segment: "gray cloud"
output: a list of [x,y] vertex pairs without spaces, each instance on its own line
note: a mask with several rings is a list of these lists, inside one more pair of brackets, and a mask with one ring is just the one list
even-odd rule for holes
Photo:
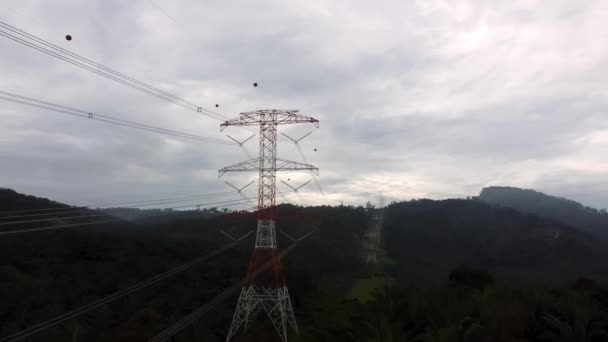
[[[300,144],[306,160],[320,167],[324,199],[313,185],[300,195],[305,203],[363,203],[381,192],[390,200],[424,197],[438,198],[473,195],[482,187],[494,184],[530,187],[605,208],[607,176],[608,120],[605,115],[608,50],[602,43],[608,35],[605,2],[556,1],[550,6],[527,1],[490,4],[470,0],[457,5],[442,1],[389,1],[380,6],[366,1],[242,2],[157,1],[176,23],[147,1],[57,2],[9,0],[0,12],[1,19],[83,55],[210,108],[217,103],[226,115],[267,107],[297,109],[321,119],[321,128],[286,126],[283,131],[296,137],[315,131]],[[0,145],[2,185],[72,203],[117,201],[227,191],[217,176],[218,168],[247,158],[239,148],[181,140],[3,103],[1,108]],[[221,139],[218,122],[177,107],[1,38],[0,89],[114,116]],[[278,149],[282,157],[301,161],[298,150],[283,138]],[[254,174],[227,176],[244,185]],[[231,128],[227,133],[244,139],[249,132]],[[311,178],[303,173],[286,176],[297,182]],[[62,38],[68,33],[75,38],[69,43]],[[246,147],[255,155],[255,142]]]

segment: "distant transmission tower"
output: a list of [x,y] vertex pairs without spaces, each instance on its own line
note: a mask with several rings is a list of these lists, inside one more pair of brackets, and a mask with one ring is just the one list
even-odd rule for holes
[[[260,311],[264,311],[273,324],[282,340],[287,342],[287,325],[289,325],[298,333],[298,328],[285,280],[281,270],[275,232],[276,208],[275,209],[276,177],[276,171],[309,170],[318,173],[318,168],[311,165],[276,158],[277,126],[283,124],[310,123],[318,127],[319,121],[313,118],[300,115],[297,110],[278,110],[274,109],[241,113],[239,118],[229,120],[220,125],[222,130],[229,126],[260,126],[259,157],[222,168],[219,172],[220,178],[225,172],[242,171],[259,171],[258,214],[256,242],[246,278],[246,282],[241,291],[226,341],[230,340],[242,326],[246,331],[249,324]],[[262,266],[269,261],[274,265],[264,270]]]
[[369,264],[378,264],[378,256],[380,251],[381,241],[381,235],[382,231],[385,202],[384,195],[380,193],[378,201],[378,207],[373,211],[372,218],[368,231],[364,235],[364,245],[366,262]]

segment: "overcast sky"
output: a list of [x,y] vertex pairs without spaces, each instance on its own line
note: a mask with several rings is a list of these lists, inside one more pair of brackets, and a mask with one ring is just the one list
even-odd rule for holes
[[[424,197],[436,199],[476,195],[486,185],[504,185],[531,188],[601,208],[608,206],[608,1],[335,1],[220,1],[216,0],[62,1],[1,0],[1,20],[138,79],[211,109],[217,103],[222,114],[235,118],[239,112],[268,108],[297,109],[320,120],[320,129],[307,125],[279,128],[295,138],[314,131],[300,143],[302,154],[286,139],[279,140],[278,155],[285,159],[306,160],[320,168],[319,184],[326,196],[312,183],[286,198],[295,203],[359,204],[376,201],[381,192],[389,201]],[[0,186],[73,204],[90,204],[214,193],[231,190],[216,174],[219,168],[248,158],[241,148],[179,139],[3,102],[0,106]],[[243,140],[249,132],[235,127],[220,133],[220,122],[163,101],[0,37],[0,89],[65,105],[204,136],[227,139],[225,133]],[[308,173],[279,174],[279,178],[296,186],[311,178]],[[246,185],[256,174],[231,174],[223,177],[236,185]],[[257,136],[245,145],[250,154],[257,154]],[[251,186],[247,195],[254,197],[257,191]],[[289,190],[279,182],[279,191]]]

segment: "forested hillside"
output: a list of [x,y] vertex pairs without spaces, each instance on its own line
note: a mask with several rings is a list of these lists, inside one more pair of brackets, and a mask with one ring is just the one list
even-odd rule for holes
[[608,238],[608,214],[605,208],[598,210],[568,199],[547,195],[543,193],[532,190],[509,187],[488,187],[483,189],[478,197],[479,200],[495,205],[513,208],[523,212],[536,214],[536,215],[561,222],[604,238]]
[[[0,236],[0,338],[59,315],[209,253],[231,242],[220,230],[237,237],[254,230],[256,225],[255,215],[238,213],[225,214],[224,210],[163,212],[163,216],[143,214],[141,219],[131,222],[121,221],[91,226]],[[94,310],[87,314],[29,337],[27,341],[147,341],[242,278],[245,274],[254,240],[251,235],[234,247],[199,265],[154,285]],[[280,206],[277,228],[296,238],[313,231],[311,235],[287,256],[283,262],[296,310],[300,310],[325,295],[345,293],[362,266],[358,245],[369,215],[363,208],[343,207],[309,207]],[[212,312],[176,337],[176,341],[200,340],[223,341],[233,313],[237,293],[215,308]],[[263,325],[252,330],[253,340],[273,340],[274,334],[266,332]],[[29,196],[18,208],[26,211],[37,199]],[[292,241],[279,234],[279,245],[286,248]],[[301,331],[306,335],[307,319],[304,314],[301,318]],[[28,228],[50,224],[36,222],[23,225]]]
[[48,199],[19,193],[11,189],[5,188],[0,188],[0,210],[3,211],[22,210],[27,209],[54,208],[64,208],[69,206]]
[[608,243],[564,224],[529,214],[525,214],[509,208],[497,208],[476,200],[446,200],[442,201],[414,200],[407,202],[395,203],[386,208],[385,227],[386,247],[390,256],[396,259],[397,263],[391,270],[408,281],[432,278],[439,274],[445,274],[451,269],[460,265],[466,265],[489,270],[510,280],[537,280],[542,282],[567,281],[579,276],[608,277],[608,270],[604,261],[608,259]]
[[[314,232],[283,259],[283,263],[300,330],[300,335],[289,335],[292,341],[608,341],[608,292],[602,281],[606,246],[592,237],[567,226],[504,208],[496,208],[475,200],[419,201],[392,203],[384,211],[385,259],[378,265],[364,264],[360,242],[375,209],[359,207],[314,207],[280,206],[277,228],[295,238]],[[59,315],[211,252],[232,242],[219,231],[238,237],[255,229],[255,214],[211,210],[202,212],[190,211],[163,212],[162,216],[144,214],[130,222],[118,221],[102,225],[19,234],[0,237],[0,338]],[[28,337],[26,341],[146,341],[210,300],[244,276],[254,240],[250,237],[210,259],[160,282],[51,328]],[[172,341],[223,341],[236,303],[236,293],[174,337]],[[272,328],[262,320],[234,341],[277,341]],[[353,295],[351,290],[361,279],[393,279],[370,291],[368,296]],[[283,249],[293,242],[279,232],[279,244]],[[20,207],[26,210],[27,200]]]

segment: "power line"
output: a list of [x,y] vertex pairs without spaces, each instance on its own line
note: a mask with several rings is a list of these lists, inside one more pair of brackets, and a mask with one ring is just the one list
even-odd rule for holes
[[19,43],[82,68],[135,89],[156,97],[221,121],[225,120],[227,117],[223,115],[179,97],[146,83],[133,78],[115,70],[70,51],[4,22],[0,21],[0,27],[11,32],[0,30],[0,35]]
[[[135,205],[130,205],[126,208],[139,207],[143,207],[155,205],[162,205],[175,203],[186,202],[204,198],[210,198],[221,197],[229,195],[234,195],[237,193],[233,192],[229,192],[229,193],[221,195],[222,196],[208,196],[193,198],[180,200],[162,201],[164,202],[157,201],[152,203],[148,203]],[[194,204],[197,205],[205,205],[203,204]]]
[[[37,228],[25,229],[21,229],[9,231],[4,231],[0,232],[0,235],[10,235],[15,234],[32,232],[58,229],[92,225],[92,224],[109,222],[118,221],[124,221],[123,219],[117,218],[108,220],[100,221],[79,223],[55,226],[50,226]],[[173,209],[182,209],[194,207],[199,208],[203,205],[210,205],[221,204],[223,208],[229,207],[252,203],[256,201],[255,199],[249,200],[245,200],[240,199],[236,200],[226,201],[213,203],[199,204],[189,205],[170,208]],[[144,217],[147,218],[155,218],[163,216],[170,215],[176,213],[172,211],[168,212],[157,213]],[[66,217],[67,220],[71,217]],[[50,220],[56,220],[56,218]]]
[[[83,206],[81,207],[51,208],[21,210],[17,210],[0,212],[0,214],[48,211],[53,210],[52,212],[38,213],[22,215],[6,216],[0,216],[0,220],[5,219],[30,218],[44,216],[72,214],[79,213],[83,214],[90,210],[92,213],[87,216],[66,216],[54,217],[38,220],[0,222],[0,226],[17,223],[21,223],[40,222],[87,217],[101,216],[105,214],[98,210],[90,209],[94,206]],[[160,205],[191,201],[199,199],[221,197],[237,193],[233,191],[228,192],[177,198],[170,201],[152,200],[140,202],[134,201],[102,205],[105,206],[138,203],[144,203],[130,206],[129,208],[136,207],[141,207],[153,205]],[[250,203],[256,200],[248,198],[244,200],[238,199],[207,203],[199,203],[169,208],[171,209],[181,209],[218,204],[229,206]],[[277,192],[282,195],[293,191]],[[94,215],[98,213],[100,215]]]
[[[227,191],[229,192],[214,193],[199,195],[184,197],[175,197],[156,199],[152,200],[138,201],[118,202],[103,204],[96,204],[86,205],[78,207],[73,206],[63,207],[50,207],[38,209],[17,210],[5,211],[0,211],[0,214],[8,214],[30,212],[46,211],[55,210],[71,210],[77,208],[84,209],[96,207],[107,207],[123,205],[131,204],[135,204],[155,202],[175,200],[182,200],[203,198],[220,197],[231,194],[236,194],[236,191]],[[7,218],[5,217],[0,217],[1,218]]]
[[[304,163],[308,163],[308,162],[307,158],[298,142],[301,140],[310,134],[311,133],[309,133],[297,140],[295,140],[283,133],[281,137],[285,136],[284,137],[288,138],[291,142],[293,142],[302,159]],[[329,203],[326,196],[320,181],[315,175],[312,171],[311,176],[313,180],[315,185],[322,196],[324,200],[326,205],[329,205]]]
[[78,112],[60,109],[61,106],[51,107],[53,106],[46,106],[35,103],[13,99],[6,97],[0,97],[0,100],[2,100],[40,108],[79,117],[84,118],[91,119],[112,124],[133,128],[147,131],[169,135],[177,137],[191,139],[206,142],[216,143],[233,146],[237,145],[229,141],[195,135],[162,128],[130,121],[124,120],[103,115],[96,113],[78,110]]
[[[67,216],[55,217],[43,219],[2,222],[0,222],[0,226],[5,225],[25,223],[54,221],[64,219],[73,219],[94,217],[107,215],[108,216],[112,215],[95,210],[90,210],[94,212],[92,214],[81,216],[80,215],[74,216]],[[225,201],[201,203],[180,206],[169,208],[172,209],[182,209],[195,207],[199,208],[203,206],[217,205],[221,205],[224,207],[236,206],[236,205],[252,203],[256,201],[256,199],[234,199]],[[0,217],[0,219],[15,218],[28,218],[52,215],[61,215],[71,213],[85,213],[81,210],[73,210],[75,211],[54,212],[42,214],[24,215],[4,217]],[[141,205],[141,206],[174,203],[183,201],[174,201],[170,202],[165,202]],[[162,213],[160,214],[152,215],[147,217],[156,217],[172,213]],[[29,230],[19,230],[15,232],[25,232]],[[287,193],[291,191],[279,193],[282,194]],[[86,211],[87,207],[81,207]],[[56,226],[50,227],[48,228],[51,229]],[[39,210],[45,210],[44,208]],[[46,230],[45,228],[40,230]],[[205,197],[210,198],[211,196]]]
[[[108,207],[124,205],[130,205],[134,204],[134,206],[143,206],[152,205],[158,203],[148,204],[144,204],[146,203],[166,201],[170,201],[174,202],[185,201],[203,198],[223,197],[228,195],[237,194],[237,192],[233,191],[229,191],[227,192],[215,193],[209,194],[192,196],[176,198],[166,198],[153,200],[141,201],[122,202],[110,204],[89,205],[88,207]],[[162,204],[171,203],[169,202],[163,202]]]
[[[47,218],[41,219],[25,220],[4,222],[0,222],[0,226],[15,224],[31,223],[38,222],[46,222],[59,220],[64,219],[75,219],[96,217],[103,216],[108,216],[109,214],[98,211],[93,212],[95,213],[84,215],[68,216]],[[246,200],[240,199],[229,200],[216,202],[200,203],[191,205],[187,205],[175,207],[171,208],[184,208],[205,206],[212,205],[220,204],[221,205],[226,204],[235,205],[249,203],[255,201],[252,199]],[[83,213],[79,211],[78,213]]]
[[239,199],[224,201],[208,203],[202,203],[189,205],[175,206],[174,206],[169,209],[182,209],[196,207],[206,205],[204,206],[215,205],[233,204],[235,205],[240,204],[251,203],[256,201],[256,199],[242,200],[244,199],[239,198]]
[[176,274],[184,271],[196,265],[208,260],[217,255],[237,245],[243,239],[252,233],[251,231],[240,238],[221,247],[216,249],[210,253],[193,260],[163,273],[157,275],[107,296],[46,321],[37,324],[6,337],[0,338],[0,342],[9,342],[18,341],[63,322],[81,315],[101,306],[108,304],[132,293],[155,284]]
[[[209,198],[222,197],[230,195],[237,194],[236,192],[227,192],[213,195],[191,196],[192,197],[178,198],[169,201],[153,200],[138,202],[125,202],[114,204],[114,206],[124,204],[130,204],[128,208],[147,207],[145,206],[160,205],[192,201],[200,199]],[[93,206],[84,206],[80,207],[75,207],[59,208],[64,210],[59,210],[43,213],[9,216],[0,216],[0,220],[5,219],[10,219],[30,217],[36,217],[54,215],[61,215],[71,213],[85,212],[88,210],[95,210]],[[98,208],[102,206],[98,204],[97,209],[104,209],[113,208],[109,205],[104,205],[109,208]],[[46,209],[34,209],[30,211],[46,211]],[[50,211],[56,208],[49,208]],[[0,212],[1,215],[4,212]]]
[[[221,293],[205,304],[190,314],[149,340],[148,342],[162,342],[167,340],[179,332],[206,313],[210,311],[218,305],[225,299],[235,292],[245,284],[247,280],[251,275],[247,275],[249,276],[237,282],[226,289]],[[313,233],[312,231],[294,242],[280,253],[279,254],[279,259],[291,252],[299,243]],[[273,260],[269,260],[260,267],[254,271],[253,275],[256,275],[273,266]]]
[[176,24],[178,24],[176,20],[171,16],[158,4],[154,1],[153,0],[149,0],[149,2],[153,4],[156,7],[168,18]]
[[[6,219],[27,218],[28,218],[53,215],[60,215],[76,213],[84,213],[89,209],[87,208],[84,208],[80,209],[74,210],[55,212],[51,212],[38,214],[22,215],[10,216],[6,216],[0,217],[0,219],[6,220]],[[57,219],[64,218],[62,217],[58,217]],[[73,209],[75,208],[71,208],[69,209]]]
[[118,221],[122,221],[122,219],[115,218],[117,219],[112,219],[99,221],[71,224],[55,226],[52,226],[36,228],[24,229],[8,231],[4,231],[0,232],[0,236],[3,235],[11,235],[16,234],[33,232],[67,228],[93,225],[97,224],[113,222]]
[[57,58],[95,73],[143,92],[164,100],[181,106],[187,109],[192,109],[191,107],[180,102],[174,100],[161,94],[155,93],[151,91],[136,85],[132,84],[121,79],[81,63],[73,60],[62,55],[52,51],[38,46],[4,31],[0,31],[0,35],[19,43]]
[[328,201],[324,191],[321,185],[320,179],[316,179],[318,178],[312,173],[311,172],[311,176],[317,188],[321,194],[325,201],[325,205],[329,205],[329,201]]
[[163,128],[146,124],[142,124],[137,122],[125,120],[118,118],[75,108],[56,104],[0,90],[0,94],[6,96],[0,96],[0,100],[2,100],[29,106],[53,111],[78,117],[95,120],[108,123],[133,128],[172,136],[206,142],[216,143],[233,146],[239,145],[230,141],[196,135]]
[[17,210],[4,211],[0,212],[0,214],[18,213],[27,212],[47,211],[52,210],[70,210],[76,208],[80,208],[84,209],[88,208],[86,206],[80,207],[67,206],[63,207],[50,207],[38,209]]
[[[249,198],[245,200],[242,199],[234,200],[231,201],[244,201],[241,203],[250,203],[259,201],[256,199],[258,198]],[[180,209],[192,207],[195,207],[199,205],[204,205],[202,204],[197,204],[193,205],[189,205],[172,207],[172,209]],[[279,195],[282,195],[288,193],[293,192],[293,190],[289,190],[289,191],[282,192],[278,192]],[[217,202],[215,203],[208,203],[211,204],[221,204],[221,202]]]
[[42,219],[26,220],[14,221],[6,222],[2,222],[1,221],[0,226],[15,224],[32,223],[37,222],[42,222],[55,221],[65,219],[76,219],[87,218],[103,216],[108,216],[108,214],[104,213],[95,213],[97,214],[79,215],[75,216],[59,217],[48,218]]

